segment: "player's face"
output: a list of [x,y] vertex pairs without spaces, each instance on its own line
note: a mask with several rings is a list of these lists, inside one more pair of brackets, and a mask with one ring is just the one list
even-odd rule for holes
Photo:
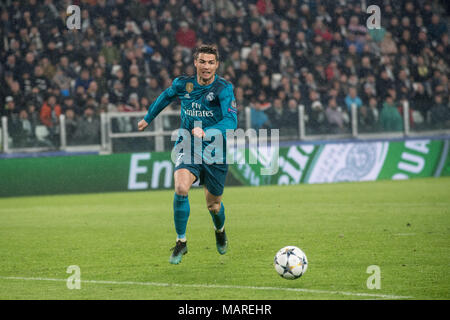
[[212,82],[214,78],[215,73],[220,63],[216,60],[215,54],[200,53],[197,58],[194,62],[194,64],[197,70],[197,75],[202,85],[203,84],[208,84]]

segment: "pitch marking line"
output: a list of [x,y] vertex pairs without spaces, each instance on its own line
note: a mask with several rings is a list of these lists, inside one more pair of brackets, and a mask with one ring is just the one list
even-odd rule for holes
[[[378,294],[366,293],[358,293],[342,291],[334,291],[310,289],[296,288],[267,287],[255,286],[226,285],[204,284],[174,284],[168,283],[146,282],[122,281],[92,280],[80,280],[81,283],[103,284],[116,285],[131,285],[144,286],[167,287],[201,288],[210,289],[238,289],[261,290],[285,291],[324,294],[330,294],[351,296],[368,297],[387,299],[411,299],[414,297],[408,296],[402,296]],[[9,280],[38,281],[44,281],[67,282],[67,279],[46,278],[24,277],[10,277],[0,276],[0,279]]]

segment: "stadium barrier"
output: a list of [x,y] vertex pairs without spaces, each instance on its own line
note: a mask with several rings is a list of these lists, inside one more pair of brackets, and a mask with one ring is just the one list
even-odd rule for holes
[[[449,139],[407,139],[396,141],[343,142],[297,143],[276,148],[265,147],[263,151],[260,147],[253,147],[231,150],[236,153],[242,153],[235,159],[248,159],[251,152],[257,161],[250,163],[246,161],[230,165],[227,185],[246,185],[250,186],[340,182],[341,181],[369,181],[385,179],[404,179],[426,177],[450,176]],[[128,153],[105,155],[91,155],[15,158],[0,159],[0,197],[53,194],[88,193],[165,189],[173,189],[173,165],[170,152],[148,152],[144,153]],[[270,175],[264,175],[262,168],[268,168],[274,160],[277,164],[277,171]]]
[[[20,147],[14,146],[13,140],[9,133],[7,117],[1,117],[1,142],[0,152],[8,154],[23,152],[41,152],[58,150],[71,152],[94,151],[107,155],[118,151],[113,149],[113,142],[126,139],[138,139],[153,143],[147,143],[145,150],[159,152],[168,151],[171,145],[166,143],[170,138],[175,130],[179,129],[179,123],[170,121],[173,117],[179,120],[180,110],[162,110],[158,117],[154,120],[144,132],[137,131],[137,122],[145,116],[146,112],[115,112],[101,113],[99,121],[99,129],[100,137],[96,143],[85,144],[84,142],[70,143],[67,131],[65,115],[60,115],[58,129],[58,141],[48,142],[48,132],[43,124],[35,129],[45,129],[43,134],[36,134],[37,139],[35,146]],[[402,130],[396,132],[384,131],[380,129],[369,132],[359,127],[358,122],[359,111],[355,104],[351,105],[349,119],[349,127],[335,132],[331,130],[320,130],[316,132],[312,128],[304,105],[299,105],[297,109],[298,116],[296,127],[291,129],[286,135],[285,128],[281,128],[280,140],[286,141],[299,140],[304,142],[325,140],[348,139],[357,139],[374,140],[390,138],[400,138],[450,135],[450,127],[435,127],[426,125],[414,130],[410,127],[410,109],[408,101],[402,101]],[[243,113],[245,130],[252,130],[252,112],[250,107],[246,107]],[[114,122],[128,122],[128,126],[122,130],[115,128]],[[412,116],[417,115],[418,111],[412,111]]]

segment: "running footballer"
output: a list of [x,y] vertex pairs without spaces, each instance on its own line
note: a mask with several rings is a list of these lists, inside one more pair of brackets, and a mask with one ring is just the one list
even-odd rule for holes
[[[163,109],[178,97],[181,103],[181,128],[189,132],[192,144],[191,155],[183,151],[178,154],[174,172],[175,190],[173,206],[175,230],[177,234],[176,244],[170,257],[169,262],[173,264],[180,264],[183,255],[187,253],[186,229],[190,211],[188,193],[193,183],[199,180],[200,185],[203,185],[207,207],[211,215],[215,230],[216,244],[217,249],[220,254],[226,254],[228,247],[228,240],[224,229],[225,217],[225,209],[222,201],[222,197],[228,166],[225,159],[226,153],[224,149],[221,159],[213,161],[205,158],[206,153],[194,154],[194,139],[201,139],[203,151],[211,140],[208,132],[221,132],[222,145],[226,147],[226,130],[235,130],[237,126],[237,115],[236,104],[232,84],[216,74],[219,64],[219,56],[217,48],[211,45],[202,45],[194,51],[194,65],[196,69],[196,74],[192,76],[182,76],[175,79],[170,87],[164,90],[158,98],[151,104],[145,117],[138,124],[138,130],[143,131]],[[175,145],[182,142],[184,136],[179,136]],[[197,156],[201,156],[200,161],[192,160]]]

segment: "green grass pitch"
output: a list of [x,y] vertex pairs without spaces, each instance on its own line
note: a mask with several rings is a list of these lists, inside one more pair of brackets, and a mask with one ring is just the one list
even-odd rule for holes
[[[8,198],[0,199],[0,299],[293,299],[450,299],[450,178],[430,178],[405,181],[390,181],[317,185],[250,187],[227,187],[223,198],[226,211],[226,228],[230,243],[229,252],[222,257],[216,252],[212,221],[205,205],[203,190],[194,188],[189,194],[191,211],[187,233],[189,251],[180,265],[169,265],[168,260],[175,238],[172,209],[173,191],[162,191]],[[306,274],[298,280],[285,280],[278,276],[273,267],[274,254],[285,245],[298,245],[306,254],[310,263]],[[68,290],[66,281],[71,274],[66,272],[69,265],[78,265],[81,271],[81,289]],[[381,289],[367,289],[367,279],[372,275],[366,272],[370,265],[379,266]]]

